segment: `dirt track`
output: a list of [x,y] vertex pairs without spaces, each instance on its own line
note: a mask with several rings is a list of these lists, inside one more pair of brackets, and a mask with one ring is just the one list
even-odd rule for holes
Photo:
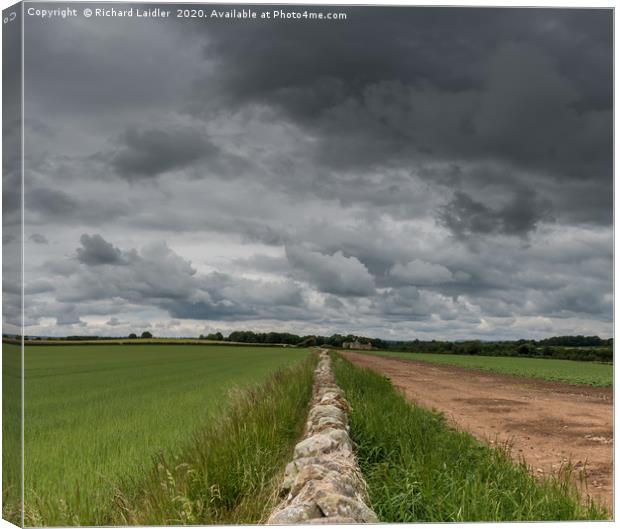
[[343,353],[346,358],[361,366],[375,369],[390,378],[394,386],[404,391],[406,396],[421,406],[443,412],[447,420],[455,427],[468,431],[478,438],[492,444],[510,441],[512,445],[512,454],[515,459],[524,458],[534,473],[540,475],[557,471],[562,464],[570,460],[577,469],[585,469],[587,477],[587,492],[609,507],[613,506],[613,393],[611,388],[595,388],[509,376],[456,367],[356,353]]

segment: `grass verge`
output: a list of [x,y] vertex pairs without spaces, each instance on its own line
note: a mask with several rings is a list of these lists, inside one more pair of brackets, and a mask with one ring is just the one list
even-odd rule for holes
[[370,370],[358,368],[338,355],[334,355],[334,369],[337,380],[352,407],[350,417],[351,435],[357,447],[357,457],[368,486],[372,506],[382,522],[515,521],[586,520],[606,519],[610,516],[604,509],[589,501],[583,501],[567,470],[558,478],[536,479],[529,473],[525,464],[514,464],[506,449],[493,449],[479,442],[469,434],[448,428],[442,416],[411,404],[382,376]]
[[261,523],[277,501],[275,491],[285,464],[302,432],[312,391],[313,373],[316,363],[316,355],[310,355],[306,360],[296,366],[276,372],[264,383],[250,389],[235,392],[226,411],[215,416],[210,423],[198,432],[191,443],[176,456],[158,455],[145,479],[125,480],[116,493],[116,512],[102,523],[153,525]]

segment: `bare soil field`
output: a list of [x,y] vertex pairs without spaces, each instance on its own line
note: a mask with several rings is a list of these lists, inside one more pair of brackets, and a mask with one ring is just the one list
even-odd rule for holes
[[509,442],[512,447],[512,457],[517,460],[524,459],[534,474],[541,475],[558,472],[562,465],[570,461],[579,472],[585,469],[587,493],[611,509],[613,505],[613,388],[599,388],[489,373],[476,370],[417,361],[382,357],[361,353],[347,352],[342,355],[359,366],[373,369],[390,378],[394,386],[404,392],[406,396],[420,406],[442,412],[452,426],[469,432],[480,440],[493,444]]

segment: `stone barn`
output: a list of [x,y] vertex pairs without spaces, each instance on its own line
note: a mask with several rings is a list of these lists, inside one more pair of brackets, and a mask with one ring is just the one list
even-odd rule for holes
[[342,347],[345,349],[372,350],[372,344],[368,342],[365,342],[353,341],[351,342],[343,342]]

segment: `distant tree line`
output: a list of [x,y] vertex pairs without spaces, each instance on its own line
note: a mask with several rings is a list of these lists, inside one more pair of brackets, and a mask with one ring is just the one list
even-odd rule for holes
[[[153,338],[153,334],[148,331],[144,331],[143,333],[142,331],[140,338],[144,339],[148,339]],[[131,333],[128,337],[130,339],[137,339],[138,337],[135,333]]]
[[[465,341],[412,340],[406,341],[385,340],[349,334],[334,334],[330,336],[312,335],[300,335],[282,332],[257,332],[245,330],[232,332],[226,337],[220,332],[200,335],[199,339],[209,341],[248,343],[266,345],[273,344],[302,347],[325,346],[340,348],[346,342],[370,343],[373,349],[425,353],[496,356],[536,357],[588,361],[613,362],[613,339],[602,339],[597,336],[558,336],[540,340],[488,341],[475,340]],[[118,337],[91,336],[76,336],[60,337],[53,340],[80,341],[107,340],[118,340]],[[18,341],[20,336],[3,334],[5,340]],[[143,331],[139,338],[147,339],[154,338],[149,331]],[[130,333],[128,339],[138,339],[137,333]],[[26,337],[24,339],[39,341],[40,337]],[[187,338],[189,344],[196,338]]]
[[329,345],[335,347],[342,347],[342,343],[348,341],[358,341],[376,343],[382,342],[379,340],[355,336],[350,334],[346,335],[335,334],[329,337],[313,335],[306,335],[302,336],[290,333],[275,332],[259,333],[252,331],[234,331],[226,337],[220,332],[204,335],[200,335],[199,339],[219,341],[226,341],[246,343],[275,344],[284,344],[302,347],[319,346]]
[[[56,340],[79,341],[107,340],[118,340],[119,337],[97,336],[72,335],[61,338],[53,338]],[[140,338],[145,339],[154,337],[149,331],[145,331],[141,333]],[[139,337],[134,333],[130,333],[127,338],[132,339],[136,339]]]
[[597,336],[561,336],[538,340],[525,340],[484,342],[480,340],[456,342],[432,340],[392,341],[353,335],[334,334],[330,336],[312,335],[301,336],[296,334],[271,332],[267,333],[258,333],[251,331],[234,331],[226,338],[220,332],[199,337],[202,339],[248,343],[273,344],[287,344],[301,347],[322,346],[341,347],[344,342],[362,342],[371,343],[374,349],[383,350],[490,356],[510,356],[550,358],[589,361],[613,362],[613,339],[602,339]]
[[548,346],[581,347],[592,347],[613,346],[613,339],[602,339],[597,336],[586,336],[578,335],[576,336],[561,336],[544,339],[537,342],[539,345]]
[[560,359],[588,361],[613,362],[613,339],[604,340],[598,337],[570,336],[562,336],[539,340],[527,340],[484,342],[476,340],[459,342],[431,341],[423,341],[417,340],[399,342],[395,341],[385,342],[386,350],[434,353],[491,356],[505,356],[551,358]]

